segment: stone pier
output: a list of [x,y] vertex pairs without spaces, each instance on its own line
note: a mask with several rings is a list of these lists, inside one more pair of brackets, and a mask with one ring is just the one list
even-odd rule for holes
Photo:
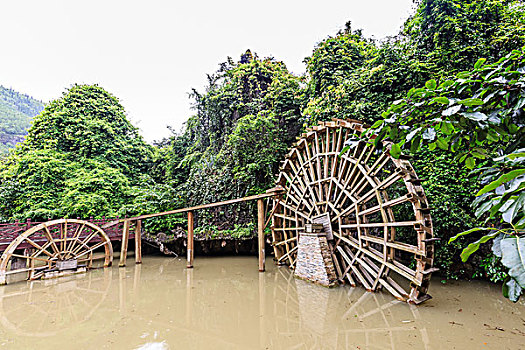
[[328,287],[335,285],[337,278],[327,238],[322,224],[307,224],[305,228],[305,232],[299,232],[297,264],[295,271],[295,276],[299,278],[313,282]]

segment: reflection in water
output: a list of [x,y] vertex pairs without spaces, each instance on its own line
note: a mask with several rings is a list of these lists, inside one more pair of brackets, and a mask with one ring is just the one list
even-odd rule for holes
[[47,337],[56,335],[91,319],[93,314],[97,308],[105,299],[111,286],[112,274],[112,269],[105,269],[101,274],[93,275],[94,274],[73,275],[59,279],[18,283],[9,288],[0,288],[0,321],[3,328],[22,336]]
[[[397,338],[404,337],[411,338],[413,347],[419,349],[428,349],[428,339],[426,328],[405,326],[398,318],[410,316],[410,324],[419,318],[417,308],[394,299],[388,295],[369,293],[357,288],[342,288],[335,290],[316,286],[312,289],[312,284],[293,278],[289,270],[279,269],[279,273],[275,277],[285,281],[287,288],[277,287],[287,298],[282,311],[287,315],[286,320],[285,332],[280,332],[283,328],[281,324],[275,328],[271,335],[272,345],[281,348],[292,348],[296,346],[303,348],[349,348],[363,345],[365,349],[382,348],[395,349]],[[294,338],[301,339],[297,344],[281,343],[286,334],[294,334]],[[295,310],[299,313],[296,317],[289,317]],[[280,313],[277,309],[275,314]],[[399,305],[399,309],[394,308]]]
[[172,349],[176,348],[253,349],[403,349],[478,348],[515,349],[524,348],[523,304],[511,304],[501,298],[496,287],[480,283],[460,283],[442,286],[434,283],[433,290],[434,299],[418,307],[396,301],[390,295],[366,293],[363,289],[345,287],[329,289],[295,279],[288,269],[269,264],[267,273],[257,273],[255,258],[246,257],[226,258],[198,258],[194,269],[185,269],[185,260],[158,257],[146,257],[143,265],[104,269],[60,279],[13,284],[0,288],[0,348],[28,348],[53,349],[57,347],[83,349]]

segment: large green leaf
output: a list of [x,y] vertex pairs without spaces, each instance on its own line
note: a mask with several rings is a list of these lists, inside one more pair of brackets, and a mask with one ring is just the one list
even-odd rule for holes
[[401,153],[401,149],[399,145],[397,144],[392,144],[392,146],[390,150],[390,154],[393,155],[391,156],[397,159],[400,157]]
[[516,282],[523,288],[525,286],[525,239],[519,236],[515,236],[502,239],[500,243],[502,258],[501,263],[509,269],[508,275],[517,281]]
[[525,201],[525,192],[523,192],[516,198],[507,200],[507,202],[500,210],[502,213],[502,217],[504,221],[508,223],[512,223],[518,212],[522,207]]
[[463,116],[471,120],[476,121],[486,121],[488,118],[486,114],[479,112],[464,112],[466,113],[461,113]]
[[447,97],[439,96],[441,97],[436,97],[431,101],[447,105],[449,104],[449,99]]
[[448,242],[449,244],[451,243],[460,237],[463,236],[467,235],[473,232],[490,230],[494,230],[499,231],[499,229],[494,228],[490,228],[478,227],[477,228],[473,228],[469,230],[461,232],[454,236],[450,238]]
[[458,101],[458,103],[467,106],[476,106],[481,105],[484,103],[483,100],[482,100],[478,98],[469,98],[462,100]]
[[436,81],[434,79],[430,79],[432,80],[427,81],[425,85],[426,87],[427,88],[431,90],[435,89],[437,85]]
[[478,69],[479,68],[485,63],[486,59],[487,58],[479,58],[477,62],[476,63],[475,62],[474,69]]
[[516,169],[518,170],[509,171],[511,172],[502,175],[497,179],[484,187],[475,196],[479,196],[495,189],[504,183],[505,183],[523,174],[525,174],[525,169]]
[[499,232],[495,232],[484,236],[475,242],[471,243],[464,249],[460,255],[463,262],[466,262],[470,256],[472,254],[478,250],[481,244],[485,243],[491,239],[496,238],[499,234]]

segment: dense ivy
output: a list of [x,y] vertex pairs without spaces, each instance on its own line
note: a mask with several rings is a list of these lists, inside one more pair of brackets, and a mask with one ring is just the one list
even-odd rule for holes
[[42,113],[35,117],[26,140],[17,151],[17,155],[33,150],[50,149],[67,154],[72,159],[93,159],[100,160],[132,177],[143,172],[147,168],[150,151],[136,129],[126,119],[124,109],[117,99],[99,86],[75,85],[66,91],[63,97],[53,101],[46,106]]
[[[193,92],[195,115],[189,119],[183,132],[171,138],[166,154],[168,164],[175,165],[174,160],[178,162],[178,166],[171,166],[167,173],[167,178],[180,178],[180,174],[187,174],[181,188],[189,205],[216,201],[239,197],[261,192],[273,186],[274,176],[278,170],[278,166],[288,147],[295,139],[302,127],[301,109],[304,98],[304,88],[301,79],[290,74],[283,63],[270,58],[261,59],[247,50],[236,63],[231,59],[221,65],[218,71],[211,75],[205,93]],[[200,218],[205,217],[221,227],[232,229],[234,223],[249,223],[253,218],[253,205],[249,204],[200,213]]]

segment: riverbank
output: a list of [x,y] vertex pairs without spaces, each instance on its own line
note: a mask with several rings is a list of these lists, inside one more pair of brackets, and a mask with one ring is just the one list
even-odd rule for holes
[[[194,240],[194,255],[218,256],[229,255],[258,255],[258,244],[256,236],[252,236],[234,237],[230,235],[211,237],[195,235]],[[145,252],[160,252],[169,256],[186,256],[187,239],[186,232],[180,232],[169,236],[162,233],[155,235],[146,234],[142,237],[145,244]],[[269,249],[270,247],[269,242],[266,242]]]

